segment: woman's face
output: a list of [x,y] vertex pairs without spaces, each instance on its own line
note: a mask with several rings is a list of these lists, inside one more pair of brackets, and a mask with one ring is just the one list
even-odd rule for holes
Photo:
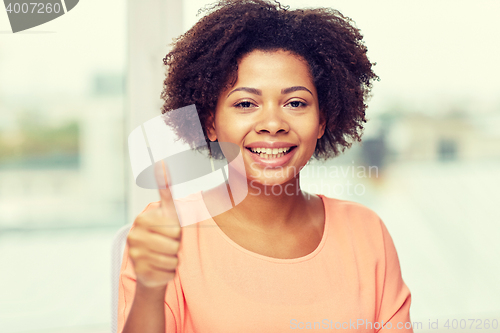
[[321,138],[324,132],[324,122],[320,122],[320,115],[317,92],[313,82],[307,62],[300,57],[283,50],[268,52],[256,50],[243,57],[238,66],[238,78],[235,85],[221,92],[218,99],[214,120],[207,130],[209,139],[237,144],[242,152],[245,165],[247,179],[265,185],[275,185],[287,182],[294,178],[311,157],[315,150],[317,139]]

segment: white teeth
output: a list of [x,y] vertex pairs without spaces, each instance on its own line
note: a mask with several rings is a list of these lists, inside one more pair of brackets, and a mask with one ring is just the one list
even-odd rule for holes
[[250,148],[251,151],[258,154],[263,158],[267,158],[267,157],[263,155],[271,155],[279,157],[283,156],[286,153],[292,148],[290,147],[286,148]]
[[263,153],[259,154],[260,157],[264,159],[270,159],[279,158],[285,155],[284,153],[276,154],[270,154]]

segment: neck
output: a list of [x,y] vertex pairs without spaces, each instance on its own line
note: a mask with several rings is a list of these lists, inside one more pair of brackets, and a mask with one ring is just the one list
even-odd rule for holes
[[[232,209],[228,213],[235,217],[239,222],[250,226],[254,228],[265,229],[279,229],[285,227],[289,227],[294,224],[303,220],[303,217],[308,214],[307,209],[311,196],[300,189],[299,174],[284,184],[274,185],[264,185],[237,175],[232,174],[230,169],[229,180],[230,187],[228,188],[232,197],[237,205]],[[248,188],[248,192],[245,197],[243,192],[238,190],[246,187]]]

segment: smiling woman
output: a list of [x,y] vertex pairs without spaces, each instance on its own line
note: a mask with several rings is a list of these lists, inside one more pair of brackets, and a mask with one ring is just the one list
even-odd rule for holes
[[[168,111],[195,104],[202,124],[206,123],[214,114],[221,92],[233,86],[238,78],[238,62],[253,50],[269,51],[286,50],[306,61],[309,68],[308,75],[317,90],[318,105],[325,122],[325,134],[318,142],[313,156],[321,160],[336,156],[355,141],[360,141],[365,118],[366,100],[371,88],[371,84],[377,77],[372,70],[372,64],[367,57],[362,35],[352,24],[351,20],[334,9],[323,8],[289,11],[278,4],[265,1],[222,1],[210,9],[209,13],[192,28],[177,40],[172,51],[163,59],[168,68],[162,95],[165,101],[162,112],[168,115]],[[178,137],[191,144],[196,138],[191,135],[187,121],[176,113],[169,117],[169,124],[177,130]],[[213,157],[222,157],[219,152],[210,151]]]
[[[296,176],[296,172],[304,166],[314,152],[317,140],[323,136],[326,121],[320,119],[317,92],[311,77],[308,64],[300,57],[285,51],[264,51],[255,50],[245,56],[238,64],[238,78],[234,86],[222,91],[219,96],[214,119],[207,128],[208,138],[212,141],[231,142],[240,146],[246,166],[247,177],[265,185],[281,184]],[[262,169],[276,169],[273,175],[268,171],[264,180]]]
[[[376,213],[359,204],[304,192],[300,187],[300,171],[312,157],[325,159],[337,155],[355,140],[359,140],[365,119],[365,100],[375,77],[359,32],[341,13],[331,9],[288,10],[267,1],[242,1],[220,2],[186,34],[180,37],[164,61],[168,68],[163,95],[168,122],[185,142],[192,143],[189,120],[168,111],[192,104],[196,105],[207,142],[232,143],[241,151],[244,168],[229,165],[228,182],[207,191],[196,193],[174,203],[167,182],[168,168],[157,168],[161,201],[151,204],[136,219],[129,236],[121,273],[119,315],[119,329],[127,332],[287,332],[297,328],[297,323],[313,323],[312,329],[323,329],[322,323],[357,323],[356,331],[380,331],[382,326],[404,332],[413,332],[409,324],[410,293],[402,279],[396,250],[387,229]],[[248,194],[231,209],[215,214],[210,208],[225,200],[224,193],[234,194],[244,188]],[[206,218],[196,220],[200,222],[181,229],[176,212],[180,209]],[[208,150],[211,156],[217,158],[230,155],[221,143],[222,151]]]

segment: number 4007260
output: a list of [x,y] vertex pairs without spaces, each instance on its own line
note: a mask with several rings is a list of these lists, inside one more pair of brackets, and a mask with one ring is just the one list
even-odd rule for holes
[[9,13],[34,13],[32,14],[41,13],[39,14],[48,13],[59,13],[62,9],[60,3],[30,3],[24,2],[26,3],[9,3],[5,10]]

